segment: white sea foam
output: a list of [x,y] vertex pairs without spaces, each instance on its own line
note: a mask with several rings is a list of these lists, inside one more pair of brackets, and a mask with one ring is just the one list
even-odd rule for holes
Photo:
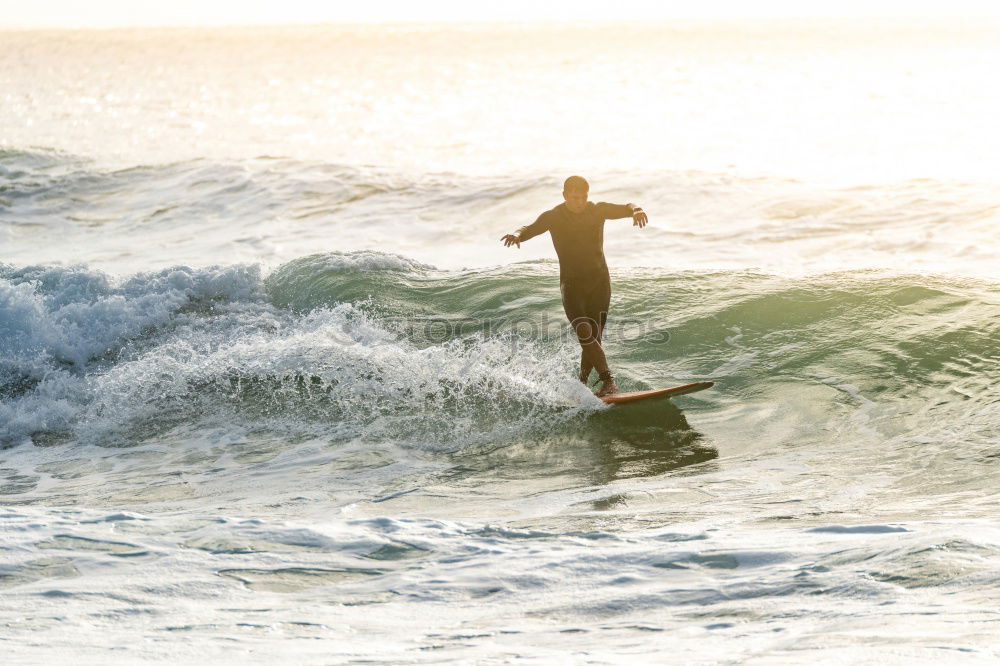
[[[413,345],[351,303],[345,303],[301,314],[276,309],[265,300],[257,267],[202,268],[178,268],[133,276],[117,285],[106,275],[79,268],[9,269],[0,284],[7,295],[0,317],[9,332],[4,338],[7,382],[21,382],[25,387],[4,403],[1,435],[7,442],[21,442],[36,432],[67,431],[86,441],[105,441],[133,428],[208,415],[216,418],[235,409],[276,425],[288,414],[291,428],[299,418],[329,423],[340,436],[398,437],[406,428],[425,429],[424,446],[449,448],[493,439],[503,430],[522,428],[503,424],[498,410],[520,405],[519,423],[532,422],[524,410],[535,402],[547,409],[576,405],[590,395],[575,382],[549,380],[566,362],[564,355],[546,356],[513,338],[464,338],[422,348]],[[312,267],[319,271],[340,270],[351,272],[414,270],[423,266],[397,256],[362,252],[356,257],[336,254]],[[252,394],[261,383],[266,385],[260,397]]]
[[[107,275],[82,268],[33,267],[4,269],[0,275],[0,347],[5,383],[26,383],[27,390],[0,404],[0,440],[22,441],[34,431],[63,430],[72,426],[84,408],[95,396],[94,376],[105,366],[112,365],[145,337],[154,337],[185,323],[184,309],[198,304],[210,308],[214,300],[237,301],[243,306],[260,299],[260,274],[255,267],[236,266],[195,270],[184,267],[135,276],[117,285]],[[98,397],[103,387],[97,386]]]

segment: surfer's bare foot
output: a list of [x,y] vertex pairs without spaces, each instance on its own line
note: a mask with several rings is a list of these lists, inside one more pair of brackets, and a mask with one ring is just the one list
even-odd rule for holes
[[600,375],[601,386],[600,390],[596,393],[597,397],[602,397],[618,393],[618,389],[613,377],[610,372],[605,372]]

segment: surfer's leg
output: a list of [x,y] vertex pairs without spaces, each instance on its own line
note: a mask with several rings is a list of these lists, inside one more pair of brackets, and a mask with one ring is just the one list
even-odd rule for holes
[[[585,342],[583,342],[583,338],[589,335],[589,331],[590,323],[585,325],[586,330],[582,331],[584,336],[581,336],[581,330],[576,331],[581,342],[580,374],[579,378],[582,383],[588,384],[590,375],[595,367],[595,359],[593,353],[588,348]],[[603,355],[603,350],[600,346],[600,341],[595,339],[596,344]]]
[[597,320],[583,317],[578,319],[573,322],[582,349],[581,372],[581,380],[585,369],[588,377],[591,369],[596,369],[601,379],[602,385],[596,395],[601,396],[613,394],[618,392],[617,386],[611,374],[601,342],[597,338],[596,334],[598,330]]
[[580,367],[580,373],[579,378],[582,383],[587,384],[589,380],[589,377],[593,369],[593,367],[588,358],[588,356],[584,350],[581,350]]
[[[608,305],[610,298],[610,284],[599,284],[582,294],[580,288],[561,283],[564,309],[581,345],[580,381],[586,384],[591,372],[596,369],[599,374],[607,376],[610,372],[601,342],[601,338],[606,321]],[[613,379],[604,381],[600,395],[617,391]]]
[[[580,382],[587,384],[591,373],[595,367],[591,361],[586,351],[582,349],[581,353],[580,368]],[[602,342],[603,327],[606,320],[606,313],[602,313],[602,316],[597,319],[596,334],[596,341],[600,346]],[[601,346],[602,352],[604,347]]]
[[596,356],[593,348],[595,342],[598,350],[600,350],[598,321],[588,315],[588,310],[585,295],[578,285],[573,285],[563,282],[560,286],[564,310],[581,346],[580,381],[586,384],[591,371],[596,367],[601,371],[601,364],[606,365],[602,350]]
[[571,324],[576,334],[582,350],[581,361],[581,376],[586,369],[588,376],[591,369],[596,369],[600,374],[608,370],[606,358],[598,336],[598,322],[594,318],[582,316],[572,319]]
[[[587,310],[596,325],[596,343],[604,360],[603,368],[595,366],[601,376],[602,386],[598,393],[599,396],[608,395],[619,392],[608,367],[604,353],[602,342],[603,332],[606,326],[611,295],[610,282],[606,281],[596,286],[587,299]],[[589,375],[589,368],[587,374]]]

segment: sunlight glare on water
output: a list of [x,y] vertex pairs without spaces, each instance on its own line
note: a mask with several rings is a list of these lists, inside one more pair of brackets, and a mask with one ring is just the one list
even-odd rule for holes
[[710,23],[356,26],[7,33],[0,59],[1,98],[7,119],[3,141],[9,145],[40,145],[125,163],[170,161],[194,157],[235,158],[276,155],[336,162],[480,172],[562,169],[739,169],[742,173],[831,180],[850,184],[917,177],[976,178],[1000,170],[1000,92],[991,83],[1000,64],[998,23],[843,20],[838,21]]

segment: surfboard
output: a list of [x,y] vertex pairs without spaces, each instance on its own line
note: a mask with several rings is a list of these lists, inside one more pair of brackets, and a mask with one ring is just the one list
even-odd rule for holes
[[715,385],[713,381],[698,382],[670,388],[633,392],[619,393],[599,398],[607,404],[615,405],[631,403],[646,400],[668,398],[692,393],[707,389]]

